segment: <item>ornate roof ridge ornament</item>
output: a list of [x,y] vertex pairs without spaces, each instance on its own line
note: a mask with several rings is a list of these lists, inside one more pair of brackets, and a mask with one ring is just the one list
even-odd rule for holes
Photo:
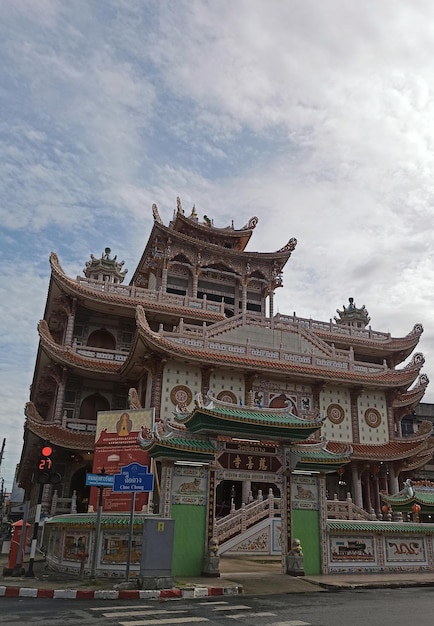
[[163,222],[159,214],[158,208],[156,203],[153,203],[152,206],[152,210],[154,221],[160,223],[158,224],[163,224]]
[[423,366],[425,362],[425,358],[423,354],[418,352],[413,355],[411,360],[407,365],[402,368],[404,370],[408,370],[419,369]]
[[183,215],[184,215],[184,211],[182,207],[181,200],[179,196],[177,196],[177,213]]
[[371,320],[364,304],[361,308],[356,307],[354,302],[354,298],[350,297],[348,306],[343,305],[343,310],[341,311],[338,309],[336,310],[339,316],[340,317],[333,317],[337,324],[355,326],[365,328]]
[[287,244],[277,251],[277,253],[290,252],[294,251],[296,247],[298,242],[296,238],[292,237],[288,242]]
[[253,216],[248,222],[247,224],[243,226],[240,230],[253,230],[257,226],[258,222],[259,221],[257,216]]
[[411,331],[408,336],[412,336],[415,335],[419,336],[424,332],[424,328],[422,324],[420,323],[416,323]]
[[83,272],[87,278],[91,278],[102,281],[106,281],[108,276],[109,282],[121,284],[122,283],[128,271],[127,269],[122,269],[126,261],[117,262],[117,254],[112,258],[110,257],[111,251],[110,247],[106,247],[100,258],[96,258],[93,254],[90,254],[90,261],[85,262],[85,267]]

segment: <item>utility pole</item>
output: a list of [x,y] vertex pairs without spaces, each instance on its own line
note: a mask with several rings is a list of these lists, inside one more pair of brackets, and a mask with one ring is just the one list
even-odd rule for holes
[[[4,530],[3,529],[4,506],[5,498],[4,480],[1,476],[0,502],[0,531]],[[0,453],[0,475],[1,473],[1,469],[5,446],[6,440],[4,437]]]
[[3,440],[2,447],[0,451],[0,469],[1,471],[2,460],[3,460],[5,445],[6,441],[5,437]]

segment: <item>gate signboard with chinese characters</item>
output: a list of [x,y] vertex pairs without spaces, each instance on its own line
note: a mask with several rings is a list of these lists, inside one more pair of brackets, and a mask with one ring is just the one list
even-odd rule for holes
[[282,464],[278,456],[278,450],[275,446],[271,447],[260,444],[256,445],[249,443],[241,443],[229,442],[225,444],[224,449],[217,459],[219,465],[225,470],[253,472],[262,472],[275,474],[281,471]]

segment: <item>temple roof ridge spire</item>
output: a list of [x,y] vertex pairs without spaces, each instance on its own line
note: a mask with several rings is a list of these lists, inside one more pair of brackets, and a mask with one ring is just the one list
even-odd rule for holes
[[92,254],[90,254],[90,261],[85,262],[85,268],[82,270],[86,277],[101,281],[113,283],[122,283],[128,271],[127,269],[122,270],[125,261],[117,262],[117,255],[110,257],[111,249],[107,246],[99,259]]
[[370,320],[369,314],[364,305],[360,308],[356,307],[353,297],[349,297],[349,304],[347,307],[343,304],[343,309],[341,312],[338,308],[337,311],[339,317],[334,317],[337,324],[351,326],[355,326],[365,328],[368,324]]

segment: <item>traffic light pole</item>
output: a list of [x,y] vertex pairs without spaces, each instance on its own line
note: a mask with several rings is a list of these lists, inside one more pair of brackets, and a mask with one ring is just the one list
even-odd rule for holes
[[40,484],[39,487],[38,499],[37,503],[34,523],[33,530],[33,535],[31,545],[29,564],[28,570],[25,575],[27,577],[35,577],[33,569],[36,551],[37,539],[38,534],[41,511],[42,496],[43,492],[44,484]]
[[[99,486],[98,508],[97,509],[96,523],[93,548],[91,565],[90,578],[93,579],[95,578],[96,570],[96,565],[99,543],[101,528],[101,521],[103,502],[103,492],[104,488],[103,486]],[[103,467],[100,472],[100,475],[105,476],[105,468]]]
[[25,534],[26,536],[27,521],[29,516],[30,502],[30,496],[27,488],[25,491],[25,502],[24,509],[22,530],[21,532],[18,550],[14,566],[13,565],[12,576],[16,577],[21,576],[25,572],[21,565],[21,558],[23,554],[24,546]]

